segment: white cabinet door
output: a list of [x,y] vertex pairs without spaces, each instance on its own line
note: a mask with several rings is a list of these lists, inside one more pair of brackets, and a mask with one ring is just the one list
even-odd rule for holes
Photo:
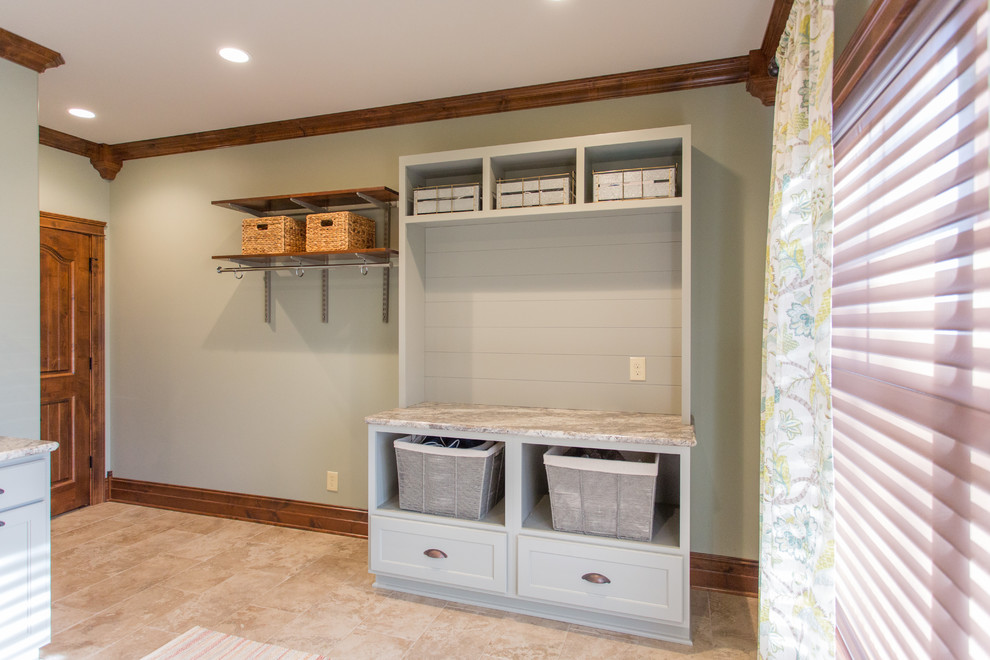
[[49,642],[50,636],[50,560],[48,508],[44,501],[0,512],[0,595],[3,618],[0,622],[0,658],[11,658],[31,653]]

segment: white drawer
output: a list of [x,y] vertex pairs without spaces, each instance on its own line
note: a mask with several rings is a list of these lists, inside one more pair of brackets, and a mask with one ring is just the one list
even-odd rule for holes
[[408,578],[500,593],[505,593],[507,542],[505,533],[463,528],[455,525],[435,524],[375,516],[371,516],[369,530],[370,571]]
[[31,502],[43,500],[50,487],[50,473],[45,460],[41,459],[10,466],[0,467],[0,498],[0,510],[5,510]]
[[684,616],[684,559],[680,556],[521,536],[518,540],[518,593],[522,596],[555,602],[560,604],[678,623],[682,623]]

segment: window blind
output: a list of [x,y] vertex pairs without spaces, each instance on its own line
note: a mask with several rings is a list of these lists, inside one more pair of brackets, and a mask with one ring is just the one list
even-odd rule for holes
[[856,85],[872,89],[869,101],[850,104],[850,114],[837,109],[836,124],[845,129],[835,148],[835,211],[833,297],[833,390],[837,539],[837,594],[839,630],[854,658],[990,658],[990,207],[988,155],[988,5],[986,0],[920,1],[904,27],[925,26],[896,40],[898,53],[878,59],[883,64]]

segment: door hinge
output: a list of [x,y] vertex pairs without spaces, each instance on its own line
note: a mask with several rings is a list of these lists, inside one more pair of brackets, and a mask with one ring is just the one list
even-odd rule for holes
[[93,467],[93,457],[91,456],[89,456],[88,460],[89,464],[89,468],[92,469]]
[[93,368],[93,358],[91,355],[89,358],[89,368],[92,372]]
[[95,272],[98,259],[92,256],[89,260],[89,272],[91,273]]

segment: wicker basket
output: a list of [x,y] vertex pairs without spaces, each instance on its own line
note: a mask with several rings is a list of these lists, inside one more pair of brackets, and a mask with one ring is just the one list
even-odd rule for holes
[[504,495],[503,463],[504,443],[488,441],[475,448],[455,448],[425,445],[423,436],[406,436],[394,440],[399,486],[399,505],[401,509],[473,520],[480,520]]
[[413,191],[414,203],[414,215],[418,215],[481,210],[481,189],[479,183],[432,186],[417,188]]
[[574,177],[573,173],[545,175],[513,179],[501,179],[496,182],[496,208],[500,209],[507,208],[569,204],[574,203]]
[[373,248],[375,244],[375,223],[372,219],[347,211],[326,213],[308,215],[306,221],[306,252],[344,251]]
[[544,454],[544,462],[547,473],[553,526],[555,530],[647,541],[653,537],[654,500],[658,469],[658,454],[631,452],[608,452],[622,456],[620,460],[584,457],[582,451],[563,447],[553,447]]
[[305,251],[306,244],[306,225],[304,220],[283,216],[275,216],[259,218],[247,218],[242,221],[242,254],[263,254],[297,252]]
[[615,200],[663,198],[676,197],[676,166],[640,168],[593,172],[594,192],[593,198],[595,202]]

